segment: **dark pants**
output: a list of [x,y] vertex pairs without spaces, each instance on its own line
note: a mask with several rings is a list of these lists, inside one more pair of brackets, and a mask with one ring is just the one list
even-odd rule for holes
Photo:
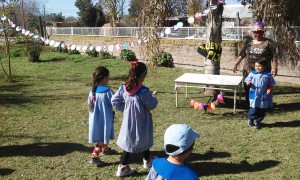
[[254,108],[250,107],[248,113],[248,119],[251,120],[256,120],[256,122],[259,122],[263,120],[265,116],[266,109],[262,108]]
[[[129,155],[130,157],[131,153],[124,151],[123,152],[120,159],[120,164],[123,165],[127,165],[128,163]],[[147,150],[143,152],[144,158],[146,160],[148,160],[150,157],[150,150]]]

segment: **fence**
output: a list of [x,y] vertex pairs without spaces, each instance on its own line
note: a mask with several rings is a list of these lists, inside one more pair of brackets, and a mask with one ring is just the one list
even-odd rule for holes
[[[101,36],[124,37],[143,37],[144,28],[136,27],[47,27],[47,31],[48,35],[62,35],[79,36],[77,35],[84,36]],[[190,39],[201,39],[205,40],[207,36],[206,33],[206,27],[183,27],[178,29],[170,28],[172,33],[168,34],[163,33],[167,27],[163,27],[158,29],[157,35],[162,38],[167,38]],[[254,28],[247,26],[249,27],[222,27],[222,39],[225,40],[239,41],[246,38],[247,36],[251,36],[251,30]],[[294,28],[296,32],[296,41],[300,41],[300,26],[295,26]],[[266,36],[273,38],[270,30],[265,32]]]

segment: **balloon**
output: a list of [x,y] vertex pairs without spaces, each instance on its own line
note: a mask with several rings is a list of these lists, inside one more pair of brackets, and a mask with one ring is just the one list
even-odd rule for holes
[[86,46],[85,46],[81,48],[83,49],[81,50],[86,51],[88,47]]
[[60,42],[56,42],[54,45],[54,47],[58,47],[60,44]]
[[92,46],[90,46],[89,49],[91,51],[95,48]]
[[27,31],[24,33],[27,37],[30,33],[30,31]]
[[198,12],[198,13],[195,14],[195,18],[198,20],[200,20],[202,18],[202,14]]
[[194,105],[194,109],[197,110],[199,106],[199,102],[195,102]]
[[116,50],[120,50],[121,49],[121,45],[120,44],[116,44],[115,47]]
[[114,47],[113,45],[110,45],[108,48],[109,51],[113,51]]
[[20,31],[21,29],[18,25],[16,28],[16,31]]
[[190,16],[188,19],[188,23],[193,24],[195,19],[194,17]]
[[177,25],[178,29],[179,28],[183,27],[183,23],[182,22],[178,22]]
[[202,103],[200,103],[199,106],[199,110],[202,110],[204,108],[204,104]]
[[7,17],[3,15],[1,18],[2,21],[4,21],[8,18]]
[[71,50],[75,50],[76,48],[77,47],[73,44],[71,47]]
[[173,27],[175,31],[178,30],[178,26],[176,25],[173,26]]
[[103,49],[102,48],[101,46],[97,46],[96,49],[97,52],[99,52]]
[[171,34],[171,27],[170,29],[169,27],[165,29],[165,34],[168,34],[166,35]]
[[48,46],[49,42],[49,39],[46,39],[45,41],[45,45],[46,43]]
[[52,39],[49,43],[50,46],[53,46],[55,43],[54,39],[53,41]]
[[76,50],[79,50],[77,51],[81,50],[81,46],[76,46]]
[[34,35],[33,38],[35,39],[39,38],[39,35]]
[[190,103],[190,107],[194,107],[195,100],[191,100]]

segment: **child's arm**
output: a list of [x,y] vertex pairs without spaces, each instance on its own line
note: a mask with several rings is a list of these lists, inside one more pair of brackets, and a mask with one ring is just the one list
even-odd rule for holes
[[123,97],[122,92],[120,89],[112,96],[111,100],[112,106],[118,110],[122,111],[123,113],[125,106],[124,100]]
[[250,87],[248,86],[251,86],[253,77],[252,71],[246,78],[245,78],[244,82],[245,80],[246,86]]
[[268,88],[266,92],[267,95],[269,95],[273,88],[273,86],[272,86],[268,87]]
[[156,108],[156,107],[158,103],[157,99],[149,89],[148,92],[143,93],[141,97],[140,95],[142,103],[146,106],[146,108],[151,110],[155,108]]

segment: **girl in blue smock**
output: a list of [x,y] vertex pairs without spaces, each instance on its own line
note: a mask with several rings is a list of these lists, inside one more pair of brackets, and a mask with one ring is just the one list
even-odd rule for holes
[[123,151],[117,171],[115,176],[123,176],[128,175],[133,173],[133,169],[129,167],[128,163],[128,159],[131,153],[144,153],[143,168],[150,168],[152,165],[152,158],[150,155],[150,149],[153,145],[153,124],[151,115],[150,110],[154,109],[157,106],[158,102],[154,94],[147,87],[143,86],[143,82],[147,74],[147,68],[145,64],[141,62],[131,61],[129,73],[125,79],[125,84],[121,85],[117,92],[113,96],[111,101],[113,106],[118,110],[123,111],[123,119],[120,131],[117,142],[117,144]]
[[89,143],[96,143],[95,147],[91,155],[90,163],[99,165],[103,163],[102,162],[99,157],[99,154],[105,155],[114,153],[115,151],[109,148],[108,149],[109,140],[114,138],[114,114],[111,102],[111,98],[114,93],[107,85],[109,81],[109,70],[102,66],[100,66],[94,69],[93,76],[93,85],[90,90],[88,98],[89,114]]
[[[246,84],[246,85],[250,87],[249,95],[250,107],[248,113],[248,120],[249,118],[248,125],[251,126],[255,126],[258,130],[261,126],[261,122],[264,118],[266,109],[270,106],[267,104],[271,101],[269,101],[271,95],[272,89],[275,84],[275,81],[271,73],[267,71],[265,71],[265,69],[267,65],[267,61],[265,60],[259,60],[255,62],[255,70],[250,73],[245,80]],[[254,124],[254,119],[256,122],[256,124]]]

